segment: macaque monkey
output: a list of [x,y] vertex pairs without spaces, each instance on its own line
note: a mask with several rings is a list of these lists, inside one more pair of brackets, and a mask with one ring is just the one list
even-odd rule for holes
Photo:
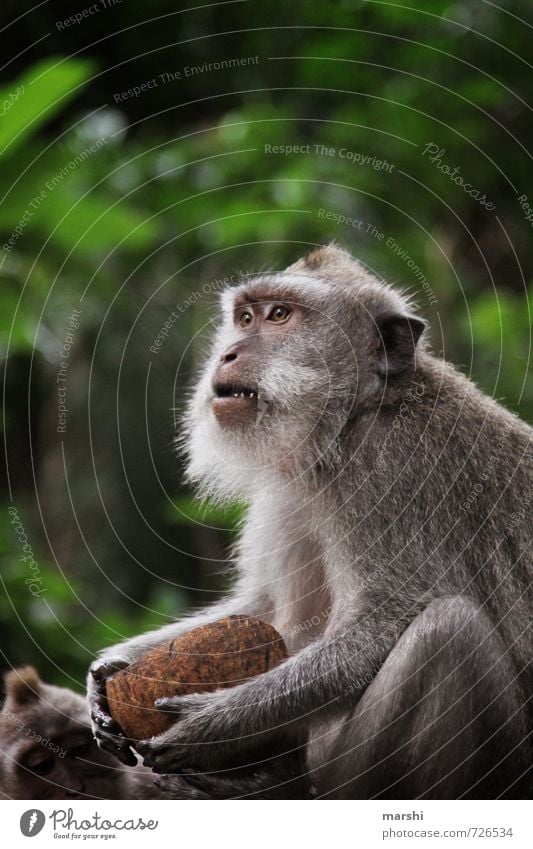
[[168,731],[135,747],[158,774],[197,770],[191,781],[212,797],[250,796],[245,773],[231,785],[226,769],[240,757],[260,766],[261,782],[274,794],[285,780],[262,753],[305,739],[306,779],[316,798],[526,798],[532,789],[532,580],[533,430],[428,349],[424,323],[404,296],[377,279],[338,246],[320,247],[282,272],[259,275],[225,291],[212,352],[195,387],[181,438],[189,459],[188,474],[204,496],[246,500],[248,507],[236,558],[238,576],[232,595],[198,614],[109,649],[93,663],[89,676],[89,699],[97,740],[126,763],[135,762],[129,743],[107,713],[104,679],[151,647],[201,624],[232,614],[250,614],[271,623],[284,637],[291,656],[278,667],[230,689],[160,700],[155,707],[175,713],[176,722]]
[[125,769],[112,757],[98,748],[92,736],[85,698],[72,691],[43,683],[33,667],[25,667],[6,673],[5,680],[6,697],[0,715],[0,799],[121,799],[161,798],[161,793],[155,786],[153,773],[140,767],[134,770]]

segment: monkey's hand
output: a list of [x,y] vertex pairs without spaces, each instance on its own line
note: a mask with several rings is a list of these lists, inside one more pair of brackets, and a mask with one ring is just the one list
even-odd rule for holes
[[233,751],[243,749],[238,735],[232,739],[227,739],[225,704],[227,691],[221,690],[213,693],[204,693],[159,699],[155,703],[157,709],[174,714],[177,718],[177,723],[161,735],[135,744],[135,748],[143,758],[145,766],[152,768],[154,772],[165,774],[180,772],[183,768],[214,769],[225,764]]
[[106,691],[106,683],[108,678],[116,672],[128,666],[131,660],[121,657],[106,656],[96,660],[90,666],[87,685],[87,691],[89,710],[91,718],[92,730],[98,745],[101,749],[111,753],[126,765],[133,766],[137,765],[137,760],[131,748],[130,742],[125,736],[120,727],[109,713]]

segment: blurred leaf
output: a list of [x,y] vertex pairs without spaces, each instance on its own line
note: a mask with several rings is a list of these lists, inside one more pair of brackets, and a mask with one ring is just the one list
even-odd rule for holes
[[[0,358],[4,357],[9,347],[10,354],[23,350],[31,350],[35,329],[35,316],[27,311],[22,303],[18,306],[19,292],[12,280],[4,280],[0,274],[0,284],[2,291],[0,317]],[[16,320],[13,321],[16,313]]]
[[52,238],[69,251],[76,245],[76,250],[97,250],[102,251],[120,244],[120,250],[141,248],[150,243],[158,233],[155,221],[147,221],[145,216],[136,212],[126,201],[117,203],[113,200],[106,200],[105,195],[89,194],[80,201],[67,184],[61,190],[51,193],[44,204],[36,211],[34,224],[42,231],[49,233],[53,232]]
[[[83,84],[87,83],[93,73],[94,63],[84,59],[74,59],[62,60],[59,56],[39,62],[23,75],[0,91],[0,107],[3,103],[6,110],[4,119],[0,123],[0,156],[22,144],[26,137],[36,132],[42,124],[51,119],[56,113],[64,108],[67,102],[78,94]],[[17,90],[21,93],[16,97]]]

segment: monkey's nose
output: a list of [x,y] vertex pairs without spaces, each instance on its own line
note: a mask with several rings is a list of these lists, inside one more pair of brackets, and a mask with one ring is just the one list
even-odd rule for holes
[[238,358],[239,353],[239,349],[238,345],[235,345],[226,350],[221,356],[220,359],[221,364],[226,364],[230,363],[234,361]]

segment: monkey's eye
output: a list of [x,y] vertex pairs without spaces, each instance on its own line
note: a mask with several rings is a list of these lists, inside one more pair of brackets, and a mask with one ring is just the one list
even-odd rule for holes
[[249,325],[252,321],[253,317],[251,312],[247,311],[245,311],[240,314],[239,321],[239,323],[241,327],[245,327]]
[[275,305],[268,316],[268,320],[274,322],[278,323],[286,321],[289,317],[291,313],[290,309],[283,305]]
[[25,764],[27,768],[37,775],[42,776],[46,776],[53,772],[56,764],[55,759],[52,757],[43,758],[34,760],[30,760]]

